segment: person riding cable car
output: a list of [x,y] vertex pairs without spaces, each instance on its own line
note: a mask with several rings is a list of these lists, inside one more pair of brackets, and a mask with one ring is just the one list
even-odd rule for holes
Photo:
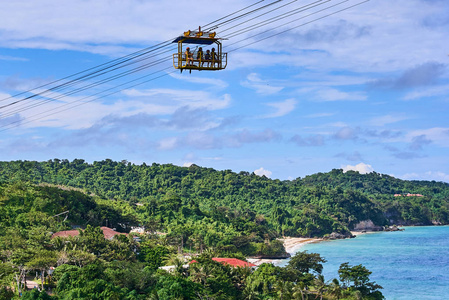
[[188,47],[187,46],[185,53],[186,65],[193,65],[193,61],[194,61],[193,57],[193,53],[190,52],[190,48]]

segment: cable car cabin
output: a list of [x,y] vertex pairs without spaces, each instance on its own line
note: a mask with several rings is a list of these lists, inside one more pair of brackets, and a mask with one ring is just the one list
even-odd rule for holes
[[215,32],[202,32],[200,27],[198,31],[190,31],[184,32],[184,35],[177,38],[172,43],[178,43],[178,53],[173,54],[173,64],[176,69],[180,69],[182,71],[186,69],[190,71],[193,70],[206,70],[213,71],[225,69],[227,65],[227,53],[222,53],[222,45],[219,39],[215,37]]

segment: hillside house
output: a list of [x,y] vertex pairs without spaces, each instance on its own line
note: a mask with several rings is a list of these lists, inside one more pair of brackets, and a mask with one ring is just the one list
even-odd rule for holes
[[[121,233],[114,230],[108,227],[103,226],[101,228],[103,232],[105,239],[112,240],[115,235],[122,235],[120,234],[128,235],[125,233]],[[60,231],[53,234],[51,238],[61,237],[78,236],[79,234],[79,230],[77,229],[74,230]]]

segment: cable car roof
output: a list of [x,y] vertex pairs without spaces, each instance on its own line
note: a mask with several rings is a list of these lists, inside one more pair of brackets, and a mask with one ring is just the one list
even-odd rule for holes
[[215,38],[210,38],[192,37],[180,36],[174,40],[173,43],[177,43],[181,41],[182,43],[193,44],[210,45],[214,43],[219,39]]

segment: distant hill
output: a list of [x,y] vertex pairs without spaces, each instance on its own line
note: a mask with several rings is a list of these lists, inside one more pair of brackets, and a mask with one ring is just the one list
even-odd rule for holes
[[[321,236],[335,232],[345,233],[361,221],[370,220],[376,225],[403,224],[416,225],[449,224],[449,184],[431,181],[407,181],[376,173],[362,174],[352,171],[345,172],[335,169],[327,173],[320,173],[290,181],[274,180],[247,172],[236,173],[229,170],[220,171],[193,165],[189,167],[181,167],[168,164],[136,165],[126,161],[116,162],[108,159],[90,164],[78,158],[72,161],[55,159],[43,162],[29,161],[0,162],[0,184],[9,186],[16,183],[49,184],[73,187],[109,201],[113,205],[116,201],[110,200],[123,200],[132,206],[140,217],[140,222],[157,222],[167,224],[176,218],[195,219],[203,218],[205,213],[208,217],[232,223],[241,216],[267,226],[280,235],[303,236]],[[397,196],[412,194],[420,196]]]
[[448,199],[449,195],[449,183],[430,181],[410,181],[398,179],[391,176],[374,172],[366,174],[361,174],[355,171],[350,171],[344,172],[340,169],[335,169],[327,173],[319,173],[305,177],[301,182],[306,185],[323,185],[330,188],[354,189],[372,196],[388,197],[397,194],[420,194],[440,198],[444,198]]

